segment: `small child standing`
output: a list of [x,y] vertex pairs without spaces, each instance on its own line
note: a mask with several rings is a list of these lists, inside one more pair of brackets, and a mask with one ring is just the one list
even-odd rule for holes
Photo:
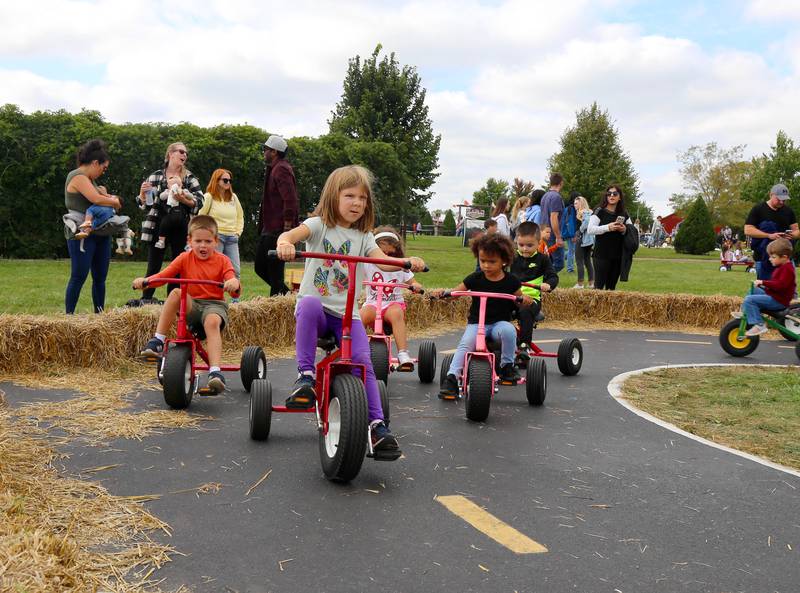
[[[523,297],[524,304],[530,305],[532,301],[529,297],[522,294],[520,281],[504,270],[514,259],[514,247],[509,238],[499,234],[486,234],[471,242],[471,249],[478,259],[481,271],[472,273],[463,280],[454,290],[512,294]],[[502,342],[501,353],[500,377],[503,382],[516,383],[520,378],[514,364],[514,356],[516,348],[516,331],[510,320],[517,305],[513,301],[502,299],[488,299],[485,312],[485,338]],[[480,304],[480,298],[473,296],[467,326],[454,355],[452,362],[442,383],[440,397],[444,398],[458,395],[459,376],[463,370],[466,353],[475,349],[477,339]],[[443,290],[438,290],[431,293],[435,296],[441,296]]]
[[741,312],[733,312],[734,317],[741,318],[742,312],[746,315],[747,321],[753,324],[745,333],[746,336],[758,336],[768,331],[760,311],[779,311],[789,306],[796,291],[796,273],[791,258],[793,252],[792,245],[787,239],[775,239],[766,246],[770,262],[774,268],[771,278],[767,280],[755,280],[753,292],[745,297],[742,307]]
[[[406,306],[401,289],[367,286],[366,300],[360,311],[360,316],[364,326],[372,327],[375,321],[377,306],[377,291],[383,291],[381,304],[382,316],[385,321],[391,324],[392,330],[397,346],[399,367],[404,371],[411,371],[415,367],[407,349],[407,336],[405,324],[405,312]],[[410,284],[415,289],[422,287],[415,279],[413,272],[400,268],[365,264],[365,277],[374,282]],[[396,230],[389,226],[380,226],[373,231],[376,243],[383,253],[389,257],[404,258],[403,246]]]
[[540,284],[541,290],[525,286],[521,287],[522,294],[531,297],[532,301],[530,305],[518,305],[518,312],[520,327],[520,333],[518,339],[518,344],[520,349],[519,360],[526,363],[529,358],[527,350],[531,341],[534,322],[541,309],[541,291],[550,291],[558,285],[559,278],[554,269],[549,257],[537,251],[540,235],[540,230],[538,224],[531,222],[523,222],[517,227],[516,240],[517,251],[511,267],[511,273],[522,282],[527,283]]
[[[188,284],[187,311],[187,322],[191,325],[202,325],[206,335],[206,348],[209,360],[208,387],[217,393],[225,390],[225,379],[220,369],[222,354],[222,341],[221,332],[227,323],[228,306],[224,299],[224,291],[238,297],[241,288],[230,259],[216,250],[218,241],[216,221],[211,216],[199,215],[191,220],[188,227],[188,243],[191,250],[181,253],[164,270],[147,278],[147,280],[176,277],[224,282],[222,289],[212,285]],[[169,294],[161,310],[155,335],[140,353],[144,356],[162,356],[166,335],[175,322],[180,306],[180,290],[173,290]],[[133,283],[134,289],[142,289],[145,278],[136,278]]]
[[[386,258],[370,230],[374,225],[374,206],[371,195],[372,174],[364,167],[352,165],[336,169],[328,177],[313,216],[294,228],[281,234],[277,241],[278,257],[288,262],[296,257],[295,244],[304,240],[308,251],[377,258]],[[331,260],[307,259],[296,305],[296,357],[298,365],[298,376],[285,407],[292,409],[306,409],[313,406],[316,398],[315,361],[317,338],[331,332],[341,344],[343,318],[345,314],[349,281],[354,280],[360,287],[363,277],[363,266],[358,265],[355,279],[349,279],[346,266],[342,272],[342,262]],[[353,362],[364,366],[366,376],[365,387],[367,397],[371,444],[374,450],[394,453],[400,457],[399,444],[384,420],[378,387],[371,361],[368,338],[354,302],[352,311],[351,344]],[[409,258],[413,271],[422,271],[426,265],[420,258]]]
[[159,225],[159,235],[154,247],[158,249],[165,249],[166,237],[171,231],[183,223],[183,215],[179,207],[180,203],[175,197],[175,195],[182,192],[182,179],[177,175],[168,177],[168,182],[167,189],[161,194],[160,198],[162,205],[166,212]]
[[545,255],[549,255],[559,248],[556,244],[551,245],[553,246],[548,246],[548,243],[551,237],[552,232],[549,226],[540,227],[540,241],[538,247],[538,252]]

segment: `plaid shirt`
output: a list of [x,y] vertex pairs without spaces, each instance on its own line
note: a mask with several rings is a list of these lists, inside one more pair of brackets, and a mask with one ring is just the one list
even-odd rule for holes
[[[161,195],[168,189],[165,170],[157,170],[149,176],[147,180],[156,190],[153,204],[147,213],[142,225],[141,242],[153,242],[161,219],[167,212],[166,197]],[[186,175],[182,181],[184,188],[190,191],[195,202],[195,206],[191,208],[182,203],[179,206],[187,219],[196,214],[203,207],[204,195],[198,180],[188,169]],[[137,203],[141,209],[147,208],[146,204],[142,201],[141,196],[137,196]]]

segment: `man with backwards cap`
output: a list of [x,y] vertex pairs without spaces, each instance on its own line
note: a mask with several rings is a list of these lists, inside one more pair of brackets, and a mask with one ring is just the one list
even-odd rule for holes
[[270,287],[270,296],[288,293],[288,289],[284,281],[284,262],[277,258],[267,258],[268,251],[276,249],[278,236],[285,231],[290,230],[298,225],[299,203],[297,193],[295,176],[292,167],[285,158],[288,145],[283,136],[271,135],[264,144],[264,156],[266,164],[265,182],[258,223],[258,229],[260,236],[255,258],[255,271]]
[[752,239],[751,244],[756,264],[757,279],[770,279],[773,268],[769,261],[765,247],[772,241],[779,238],[784,238],[792,240],[800,239],[800,231],[795,214],[786,202],[790,198],[788,188],[783,184],[779,183],[772,187],[767,201],[758,204],[752,208],[745,222],[744,233]]

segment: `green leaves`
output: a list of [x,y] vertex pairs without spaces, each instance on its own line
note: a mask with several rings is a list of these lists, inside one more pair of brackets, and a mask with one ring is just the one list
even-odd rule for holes
[[698,255],[706,253],[714,249],[716,244],[715,235],[712,220],[705,201],[702,197],[697,197],[683,222],[679,226],[675,241],[675,250],[679,253],[685,253]]

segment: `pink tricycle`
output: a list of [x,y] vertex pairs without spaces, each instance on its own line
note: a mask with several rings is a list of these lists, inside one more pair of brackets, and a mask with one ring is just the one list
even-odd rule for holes
[[[465,291],[445,291],[441,298],[466,296],[480,298],[479,309],[478,330],[475,350],[465,354],[464,371],[461,378],[459,396],[445,399],[465,398],[465,416],[470,420],[478,422],[485,421],[488,416],[492,399],[499,381],[496,371],[495,356],[496,344],[486,340],[485,321],[487,299],[495,298],[522,302],[522,298],[511,294]],[[532,358],[527,362],[526,375],[517,382],[525,385],[526,397],[530,405],[541,406],[546,398],[547,380],[547,371],[544,358]],[[443,383],[453,359],[454,354],[447,354],[443,360],[439,380]]]
[[[391,372],[413,372],[413,365],[406,366],[400,365],[399,361],[392,353],[392,327],[389,322],[383,320],[383,304],[384,289],[408,289],[423,295],[424,291],[409,284],[390,282],[363,281],[363,284],[376,289],[375,317],[372,336],[369,336],[370,354],[376,378],[388,385],[388,377]],[[419,345],[418,358],[411,361],[416,365],[420,382],[427,384],[432,382],[435,378],[437,353],[435,343],[431,340],[422,340]]]

